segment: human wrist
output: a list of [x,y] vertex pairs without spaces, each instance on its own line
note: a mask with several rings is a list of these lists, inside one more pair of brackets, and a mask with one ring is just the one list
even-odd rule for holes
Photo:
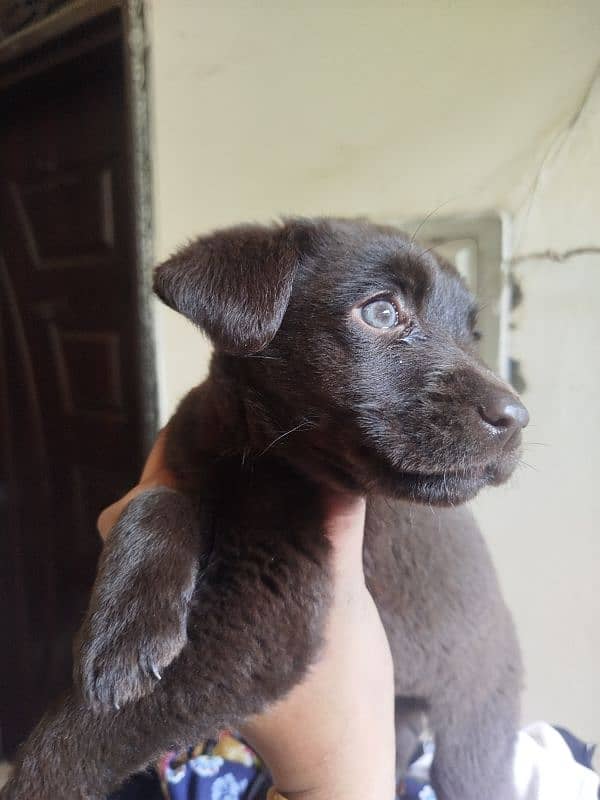
[[313,791],[311,790],[296,792],[293,791],[281,792],[274,786],[271,794],[267,796],[267,800],[391,800],[394,796],[394,786],[386,786],[380,789],[376,786],[371,785],[363,791],[362,789],[355,786],[350,787],[344,786],[333,785],[329,787],[321,787]]
[[394,753],[383,736],[381,740],[374,736],[373,746],[369,747],[366,743],[352,742],[352,747],[345,743],[339,753],[322,754],[321,758],[312,755],[308,764],[300,753],[291,762],[269,765],[276,789],[268,800],[279,800],[278,794],[285,800],[382,800],[394,798],[395,788]]

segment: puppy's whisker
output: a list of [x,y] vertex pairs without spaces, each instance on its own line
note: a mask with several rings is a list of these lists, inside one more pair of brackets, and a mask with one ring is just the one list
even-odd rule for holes
[[425,216],[423,220],[420,222],[410,238],[410,245],[414,244],[416,237],[425,224],[439,211],[451,201],[451,199],[447,199],[442,203],[435,208]]
[[538,468],[533,465],[522,459],[519,459],[519,465],[525,466],[526,467],[534,471],[539,472]]
[[435,244],[425,250],[421,251],[418,255],[420,256],[418,257],[422,257],[433,251],[437,246]]
[[308,425],[309,427],[315,424],[309,420],[302,420],[299,424],[287,431],[286,431],[278,436],[260,453],[258,457],[261,457],[279,442],[286,437]]

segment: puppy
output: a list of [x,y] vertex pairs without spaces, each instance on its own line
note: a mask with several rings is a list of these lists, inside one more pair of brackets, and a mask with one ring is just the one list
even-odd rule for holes
[[149,489],[130,503],[111,532],[101,558],[89,609],[75,648],[75,688],[39,725],[22,749],[13,779],[1,793],[2,800],[98,800],[165,750],[202,739],[258,713],[300,681],[317,655],[330,598],[330,550],[323,533],[323,490],[330,489],[369,495],[364,557],[367,580],[386,628],[395,662],[399,768],[405,767],[415,743],[415,715],[426,712],[436,742],[433,781],[439,800],[504,800],[511,797],[511,760],[519,706],[521,663],[516,638],[484,542],[464,504],[486,485],[502,483],[514,469],[527,412],[513,392],[481,363],[477,355],[474,300],[453,268],[394,229],[356,220],[293,220],[273,227],[241,226],[195,240],[155,271],[155,290],[161,299],[208,333],[215,347],[209,379],[186,396],[168,426],[166,457],[179,489]]

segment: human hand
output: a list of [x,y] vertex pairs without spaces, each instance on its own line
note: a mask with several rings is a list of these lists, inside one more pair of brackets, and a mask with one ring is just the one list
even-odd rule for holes
[[166,486],[172,488],[176,488],[175,480],[164,464],[164,453],[166,434],[166,428],[162,428],[159,433],[145,464],[138,484],[113,504],[102,510],[97,520],[97,528],[101,537],[104,541],[121,514],[131,500],[145,490],[159,486]]
[[267,763],[279,791],[289,800],[384,800],[393,798],[395,787],[395,750],[393,666],[388,643],[378,612],[364,581],[362,550],[365,515],[365,499],[345,496],[328,497],[326,529],[332,544],[333,568],[333,601],[326,626],[323,651],[303,682],[261,715],[248,720],[241,732]]

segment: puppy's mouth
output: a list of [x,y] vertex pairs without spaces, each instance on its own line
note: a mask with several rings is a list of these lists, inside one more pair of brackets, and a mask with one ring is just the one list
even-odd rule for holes
[[419,472],[400,472],[397,477],[396,494],[416,502],[438,505],[452,505],[461,504],[470,500],[482,489],[489,485],[498,485],[506,481],[513,471],[514,467],[513,458],[494,463],[463,469],[449,469],[433,473]]
[[398,481],[395,489],[395,493],[411,501],[437,505],[452,505],[464,503],[471,499],[483,488],[491,482],[486,476],[485,472],[461,473],[454,473],[450,471],[441,474],[411,473],[402,473],[398,475]]

